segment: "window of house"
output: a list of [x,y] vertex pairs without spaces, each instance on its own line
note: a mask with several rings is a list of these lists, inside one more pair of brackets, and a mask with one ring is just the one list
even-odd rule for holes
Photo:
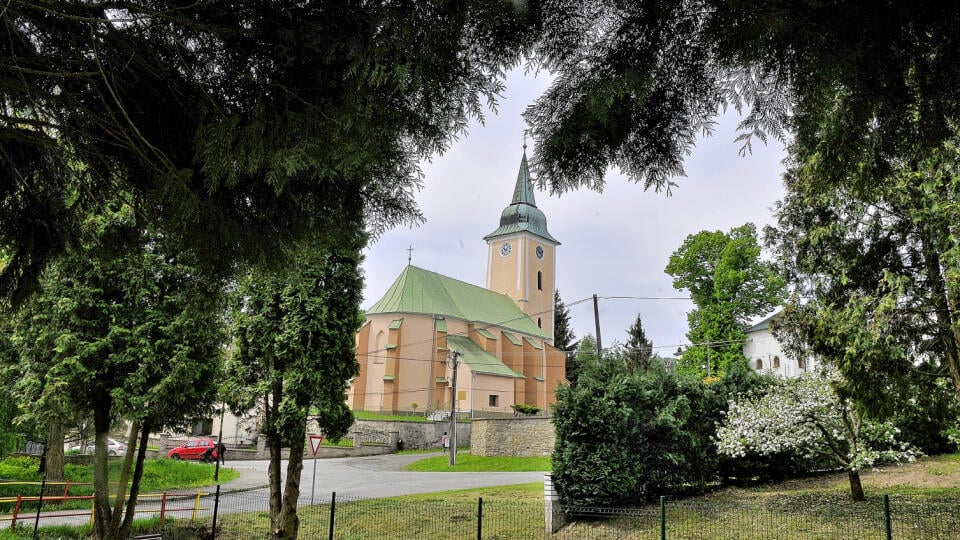
[[800,370],[804,370],[805,368],[805,362],[803,358],[799,358],[798,361],[798,367]]
[[759,359],[759,357],[756,361],[756,369],[758,370],[762,370],[763,368],[763,364],[762,359]]
[[780,366],[780,360],[778,356],[774,356],[773,361],[773,367],[774,369],[778,369]]
[[542,271],[538,271],[537,274],[537,286],[538,290],[543,290],[542,287]]
[[498,401],[499,396],[497,395],[489,395],[488,398],[488,403],[490,407],[498,407]]

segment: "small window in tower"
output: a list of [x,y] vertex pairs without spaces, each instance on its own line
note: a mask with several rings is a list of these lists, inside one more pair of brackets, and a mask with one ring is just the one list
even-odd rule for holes
[[538,318],[537,323],[539,328],[542,328],[542,319],[540,318]]
[[780,360],[778,356],[774,356],[773,361],[773,368],[776,369],[780,367]]
[[498,400],[499,396],[497,395],[489,395],[488,397],[489,401],[488,402],[490,407],[498,407]]
[[802,370],[805,370],[806,368],[804,359],[802,357],[798,359],[798,368]]
[[537,286],[538,290],[543,290],[542,285],[542,271],[538,271],[537,274]]
[[762,359],[759,359],[759,357],[756,361],[756,370],[762,370],[763,368],[763,364]]

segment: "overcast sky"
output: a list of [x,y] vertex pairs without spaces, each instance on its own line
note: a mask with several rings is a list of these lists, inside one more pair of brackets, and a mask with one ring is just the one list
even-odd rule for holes
[[[672,196],[643,189],[615,171],[609,171],[603,193],[582,190],[557,197],[537,189],[536,204],[546,214],[549,232],[562,243],[557,250],[557,286],[566,305],[596,295],[603,297],[686,297],[686,291],[676,291],[664,269],[670,256],[688,235],[704,230],[727,230],[751,221],[760,227],[773,221],[772,207],[782,195],[783,147],[776,141],[755,144],[752,155],[740,158],[734,137],[739,116],[732,110],[723,117],[714,135],[701,139],[685,163],[686,177],[677,178]],[[510,203],[522,154],[524,122],[520,114],[548,86],[547,76],[524,75],[519,69],[512,72],[497,114],[489,113],[483,126],[476,124],[444,154],[423,165],[425,187],[416,197],[427,222],[417,227],[400,226],[383,235],[366,250],[364,309],[378,300],[407,264],[408,246],[412,246],[412,264],[476,285],[484,286],[487,245],[483,237],[497,228],[501,211]],[[640,313],[647,336],[661,355],[671,355],[679,344],[688,344],[686,314],[693,306],[689,300],[600,299],[599,310],[603,346],[626,341],[626,331]],[[573,328],[578,338],[595,331],[591,301],[570,307]]]

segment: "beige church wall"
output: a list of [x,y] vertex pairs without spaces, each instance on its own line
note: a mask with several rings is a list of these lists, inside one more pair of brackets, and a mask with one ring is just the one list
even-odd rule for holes
[[395,381],[396,401],[396,411],[413,411],[412,403],[417,403],[417,411],[423,411],[431,401],[428,392],[436,375],[431,375],[431,360],[434,347],[434,320],[433,316],[415,315],[405,315],[401,326],[402,344],[397,353],[397,372]]
[[[517,247],[519,236],[514,236],[498,238],[491,243],[489,253],[488,289],[507,295],[516,300],[522,300],[522,282],[518,276],[521,269],[520,251]],[[500,246],[505,242],[510,242],[513,248],[510,254],[506,257],[500,256]],[[523,302],[518,302],[523,310]]]
[[[457,409],[463,411],[468,411],[472,406],[471,398],[473,394],[473,388],[474,384],[473,375],[466,363],[461,362],[457,370]],[[452,370],[448,362],[447,375],[447,380],[452,382]],[[446,393],[449,395],[449,387]],[[449,397],[447,402],[449,405]]]
[[[510,340],[503,336],[501,331],[500,338],[500,346],[499,357],[504,364],[515,371],[523,374],[523,350],[522,346],[513,344]],[[516,332],[511,332],[514,336],[518,336]]]
[[[467,397],[470,404],[469,409],[475,411],[506,412],[513,412],[511,407],[514,403],[514,378],[493,376],[484,374],[471,374],[470,389]],[[491,406],[488,398],[492,395],[497,396],[497,406]]]
[[525,383],[523,397],[523,403],[529,405],[535,405],[542,408],[544,404],[541,398],[542,390],[541,391],[542,382],[535,378],[543,376],[543,367],[542,369],[543,356],[540,350],[533,347],[524,339],[522,343],[523,350]]
[[370,334],[370,324],[365,323],[356,336],[356,343],[357,359],[359,367],[359,373],[353,380],[348,390],[348,406],[352,409],[363,409],[365,405],[365,400],[367,384],[368,368],[368,357]]
[[363,329],[366,333],[366,340],[362,335],[358,347],[358,360],[361,364],[361,375],[356,379],[348,392],[348,398],[353,394],[353,403],[352,408],[361,410],[378,411],[383,410],[384,388],[383,376],[385,375],[388,357],[387,345],[389,333],[389,325],[396,318],[390,315],[376,315],[368,318],[368,323]]
[[[522,242],[523,246],[522,250],[527,260],[526,266],[527,270],[521,278],[525,284],[524,294],[528,302],[521,308],[530,316],[534,323],[540,322],[540,329],[552,340],[553,320],[553,303],[555,247],[535,237],[523,237]],[[544,259],[537,259],[535,252],[537,246],[541,246],[544,251]],[[537,272],[541,273],[540,283],[543,289],[538,288]]]
[[565,353],[548,344],[545,346],[546,358],[546,403],[548,408],[556,402],[556,390],[559,385],[566,383],[565,374],[565,365],[566,357]]

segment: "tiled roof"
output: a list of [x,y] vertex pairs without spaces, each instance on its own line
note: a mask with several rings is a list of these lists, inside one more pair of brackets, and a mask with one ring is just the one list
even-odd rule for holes
[[483,350],[481,347],[465,336],[453,335],[447,337],[449,348],[461,353],[461,359],[469,368],[474,373],[516,378],[525,378],[521,375],[508,367],[500,360],[493,355]]
[[465,321],[506,328],[529,336],[545,337],[541,329],[507,296],[410,265],[408,265],[379,301],[366,310],[366,315],[415,313],[457,318]]

